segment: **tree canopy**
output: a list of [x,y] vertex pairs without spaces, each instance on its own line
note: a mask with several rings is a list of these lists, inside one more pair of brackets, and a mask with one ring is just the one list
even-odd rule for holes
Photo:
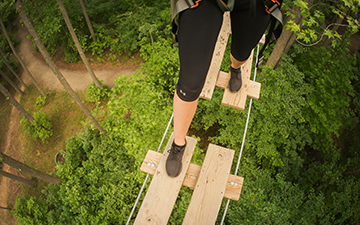
[[[239,202],[231,201],[225,224],[358,224],[360,220],[360,186],[359,119],[360,113],[359,50],[349,53],[350,41],[357,32],[359,13],[358,1],[297,1],[284,1],[284,13],[288,16],[286,26],[297,35],[299,42],[292,43],[289,50],[275,69],[270,66],[261,66],[257,79],[262,85],[260,99],[254,101],[239,173],[245,179]],[[172,98],[179,70],[177,47],[173,42],[170,30],[170,3],[155,1],[114,1],[90,0],[86,7],[90,19],[93,23],[96,41],[90,38],[78,1],[63,1],[84,50],[104,60],[106,51],[110,61],[113,55],[139,52],[144,61],[141,70],[129,77],[117,77],[115,88],[100,90],[93,84],[88,88],[87,99],[91,101],[105,101],[107,106],[106,117],[100,122],[107,135],[102,135],[92,126],[86,126],[78,136],[69,138],[65,150],[65,162],[56,166],[57,176],[65,181],[60,184],[49,184],[40,197],[28,196],[18,196],[15,214],[20,224],[125,224],[145,176],[139,169],[147,150],[157,148],[172,111]],[[238,156],[247,115],[246,112],[220,105],[223,91],[216,89],[211,101],[201,99],[189,134],[199,139],[192,161],[200,165],[203,160],[207,142],[234,149]],[[62,49],[66,61],[77,61],[76,51],[57,7],[55,1],[24,1],[24,6],[49,51],[55,54]],[[193,190],[182,188],[169,222],[176,225],[182,220]],[[346,14],[343,19],[348,29],[332,30],[329,24]],[[326,45],[326,40],[321,38],[322,34],[338,38],[335,44]],[[301,20],[292,21],[294,7],[299,7]],[[224,58],[222,70],[228,71],[229,59]],[[272,50],[271,46],[264,55],[268,58]],[[306,44],[319,42],[311,47]],[[225,55],[230,53],[229,46]]]

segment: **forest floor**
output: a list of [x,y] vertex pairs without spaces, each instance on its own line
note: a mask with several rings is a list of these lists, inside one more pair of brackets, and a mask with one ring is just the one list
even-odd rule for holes
[[[13,25],[18,26],[17,39],[20,41],[17,47],[17,51],[28,69],[38,83],[46,93],[63,91],[62,85],[48,66],[40,53],[35,51],[32,41],[27,38],[28,32],[24,26],[20,26],[19,21],[15,21]],[[100,63],[96,60],[89,60],[92,68],[96,76],[108,87],[115,87],[114,81],[116,77],[123,75],[130,75],[134,74],[141,64],[141,60],[130,57],[125,57],[115,62],[110,62]],[[4,137],[0,142],[1,151],[13,158],[21,162],[25,162],[23,153],[26,152],[24,141],[18,141],[26,137],[21,130],[20,120],[21,116],[13,106],[10,113],[8,129]],[[82,62],[76,63],[65,63],[62,61],[53,59],[58,67],[74,91],[84,91],[88,85],[92,82],[91,78],[85,66]],[[23,186],[17,182],[1,176],[0,183],[0,207],[14,207],[17,195],[22,192]],[[17,224],[16,220],[10,210],[0,209],[0,224],[12,225]],[[3,170],[18,176],[25,176],[18,171],[4,164]],[[24,82],[28,85],[32,83],[25,71],[21,70],[20,74]],[[45,172],[53,172],[55,165],[54,160],[50,163],[53,171],[42,171]],[[20,102],[20,95],[16,93],[14,96]],[[36,156],[45,155],[37,150]],[[76,135],[76,131],[72,131],[70,136]],[[36,98],[39,94],[36,89],[35,94]],[[50,156],[54,158],[55,154]]]

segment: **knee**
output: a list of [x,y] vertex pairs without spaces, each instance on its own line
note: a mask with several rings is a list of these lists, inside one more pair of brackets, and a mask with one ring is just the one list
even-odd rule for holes
[[179,82],[178,83],[176,88],[176,92],[179,98],[184,101],[189,102],[196,101],[194,100],[198,99],[201,93],[203,87],[203,83],[201,84],[184,85]]

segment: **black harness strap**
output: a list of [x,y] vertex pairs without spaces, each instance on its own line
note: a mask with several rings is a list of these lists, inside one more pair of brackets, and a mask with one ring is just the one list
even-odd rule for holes
[[[267,13],[269,13],[272,17],[270,22],[270,26],[268,30],[268,35],[266,35],[265,43],[264,44],[259,53],[258,61],[256,65],[257,68],[263,61],[263,57],[264,59],[263,53],[267,46],[272,43],[277,39],[279,38],[282,32],[283,26],[282,18],[282,14],[280,10],[281,5],[283,0],[263,0]],[[275,26],[278,21],[279,25],[275,28]]]

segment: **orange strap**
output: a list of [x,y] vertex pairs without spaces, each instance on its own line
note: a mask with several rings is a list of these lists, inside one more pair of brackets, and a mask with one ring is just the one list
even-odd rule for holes
[[203,1],[201,0],[197,0],[193,6],[190,8],[193,9],[199,6],[199,2]]

